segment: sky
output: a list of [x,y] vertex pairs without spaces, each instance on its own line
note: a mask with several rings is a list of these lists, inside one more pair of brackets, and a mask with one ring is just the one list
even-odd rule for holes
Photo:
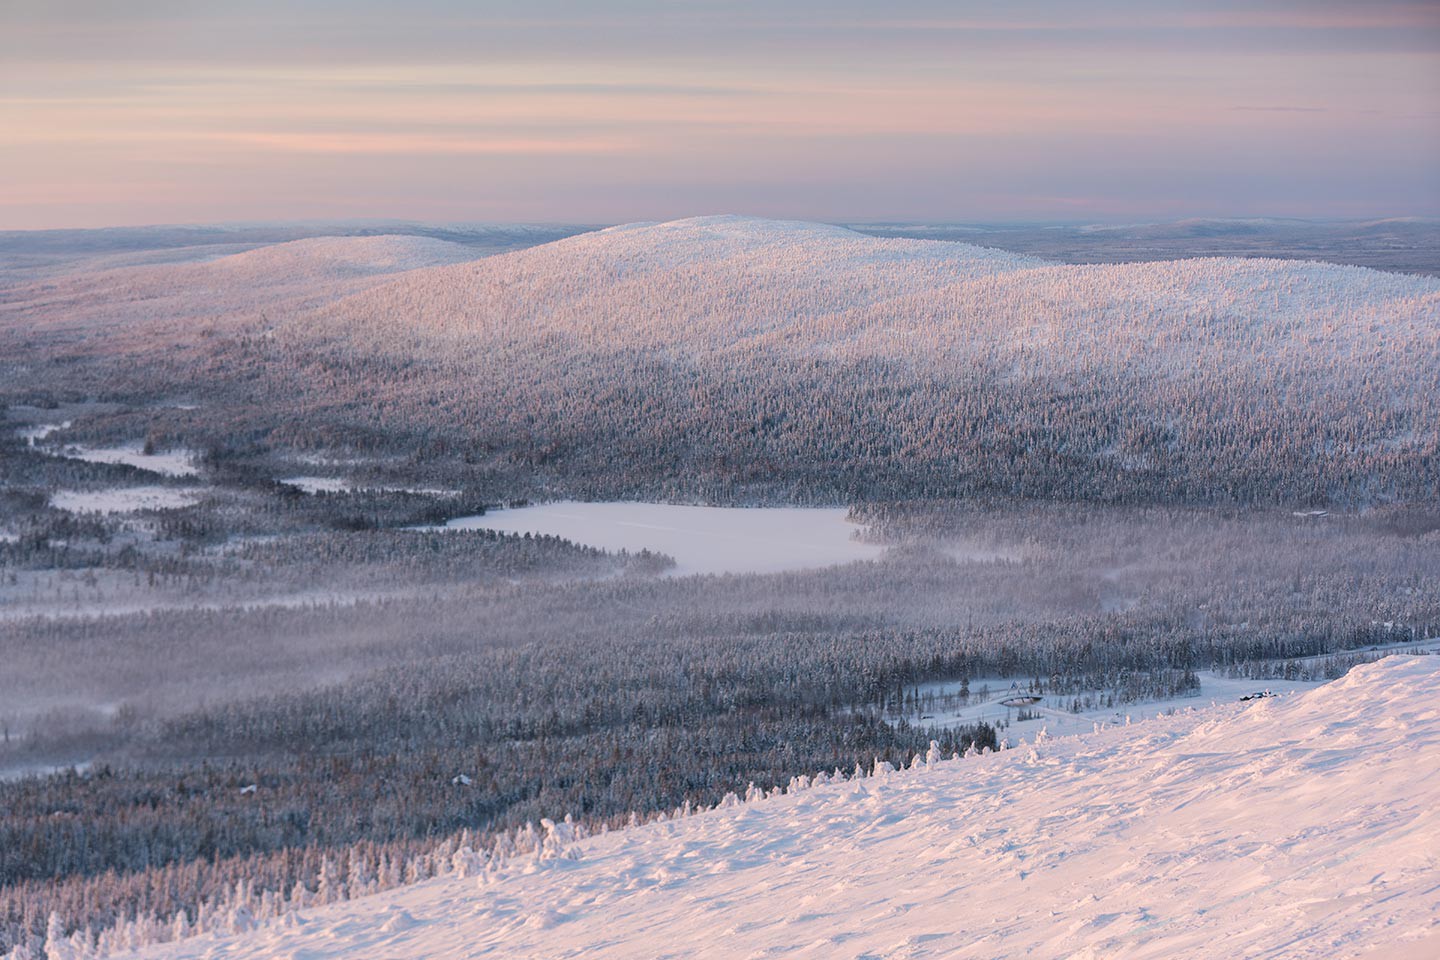
[[726,212],[823,220],[1119,222],[1201,216],[1367,217],[1440,215],[1440,2],[1296,0],[995,0],[764,0],[405,0],[0,0],[0,229],[333,218],[606,223]]

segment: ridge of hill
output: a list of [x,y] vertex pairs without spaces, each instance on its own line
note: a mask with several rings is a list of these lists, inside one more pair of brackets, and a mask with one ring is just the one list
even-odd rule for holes
[[[1079,298],[1062,319],[1088,318],[1082,325],[1121,333],[1128,324],[1142,334],[1155,324],[1182,325],[1218,310],[1244,318],[1248,334],[1272,319],[1282,330],[1325,314],[1386,313],[1392,325],[1413,323],[1416,302],[1433,311],[1440,305],[1440,281],[1318,262],[1216,257],[1116,265],[1069,265],[952,241],[877,238],[832,225],[726,216],[614,227],[477,261],[411,272],[320,311],[352,321],[380,312],[393,322],[428,324],[471,335],[525,320],[524,331],[592,332],[605,317],[612,335],[638,337],[663,329],[695,347],[710,334],[743,335],[754,328],[781,329],[825,343],[821,319],[844,326],[963,329],[967,333],[999,334],[1018,325],[1060,322],[1062,316],[1017,307],[1060,309],[1067,298]],[[916,316],[914,309],[927,300],[932,308]]]

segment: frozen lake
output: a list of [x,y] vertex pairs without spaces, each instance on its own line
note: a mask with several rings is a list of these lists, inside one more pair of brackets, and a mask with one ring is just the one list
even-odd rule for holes
[[847,521],[845,508],[726,508],[640,503],[559,502],[453,519],[444,526],[453,529],[487,529],[505,532],[553,535],[610,551],[647,549],[672,556],[678,565],[670,575],[737,573],[766,573],[823,567],[878,558],[886,548],[850,539],[859,527]]

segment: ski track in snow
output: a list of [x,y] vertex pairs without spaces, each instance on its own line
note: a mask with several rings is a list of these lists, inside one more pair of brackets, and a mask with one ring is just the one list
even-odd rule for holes
[[1301,695],[1207,708],[1118,729],[878,777],[838,783],[594,838],[579,844],[580,858],[511,864],[491,880],[446,878],[308,912],[297,920],[233,937],[207,936],[144,950],[144,957],[313,960],[344,957],[829,958],[1126,958],[1290,958],[1294,960],[1437,956],[1440,925],[1440,657],[1396,656]]

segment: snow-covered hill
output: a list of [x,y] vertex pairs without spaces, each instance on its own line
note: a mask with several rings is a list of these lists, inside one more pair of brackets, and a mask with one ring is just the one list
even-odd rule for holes
[[1073,738],[809,789],[582,841],[570,856],[519,863],[485,879],[441,879],[313,911],[283,924],[232,937],[207,936],[153,948],[144,956],[174,958],[738,957],[1169,958],[1418,958],[1440,956],[1440,670],[1440,657],[1393,657],[1304,695],[1210,708]]
[[274,244],[213,261],[208,265],[209,272],[256,278],[268,277],[272,280],[300,276],[335,279],[347,276],[391,273],[477,259],[477,251],[465,245],[431,238],[405,235],[383,235],[364,237],[316,237]]
[[1395,379],[1397,392],[1412,389],[1414,365],[1440,363],[1440,281],[1317,262],[1221,258],[1101,265],[1068,265],[955,242],[875,238],[833,225],[722,216],[615,227],[483,260],[412,271],[298,318],[287,335],[300,344],[322,337],[376,353],[466,364],[492,363],[507,354],[543,358],[559,373],[628,352],[689,364],[723,359],[729,370],[813,362],[901,364],[929,383],[995,377],[1062,385],[1073,377],[1138,377],[1157,393],[1174,388],[1209,391],[1226,378],[1295,380],[1294,400],[1305,402],[1331,392],[1350,396],[1349,377]]
[[1087,346],[1096,341],[1123,348],[1159,334],[1258,354],[1286,339],[1300,326],[1322,325],[1336,347],[1347,347],[1362,337],[1407,338],[1440,310],[1440,282],[1352,267],[1292,261],[1221,258],[1096,266],[1060,264],[962,243],[870,237],[838,226],[723,216],[616,227],[470,263],[413,272],[336,304],[324,312],[347,326],[370,319],[407,330],[415,326],[444,330],[467,338],[604,337],[607,348],[662,345],[689,350],[762,346],[800,354],[843,347],[852,353],[919,356],[936,346],[967,355],[1005,353],[1038,337]]
[[125,278],[29,289],[0,304],[0,354],[65,359],[10,371],[17,383],[78,391],[102,381],[133,396],[203,393],[213,400],[186,428],[216,437],[246,433],[303,446],[388,439],[402,450],[435,436],[473,459],[562,483],[562,493],[637,499],[795,498],[820,502],[990,495],[1132,502],[1351,503],[1428,498],[1435,488],[1440,435],[1434,372],[1440,369],[1440,280],[1313,262],[1220,258],[1104,265],[1066,265],[962,243],[871,237],[837,226],[725,216],[609,228],[501,255],[450,264],[447,245],[413,238],[321,239],[271,246],[207,263],[123,271]]
[[240,317],[260,308],[288,312],[312,308],[373,285],[395,273],[476,259],[483,254],[465,245],[425,237],[384,235],[361,237],[318,237],[279,243],[199,261],[121,266],[21,284],[5,290],[0,298],[0,324],[83,330],[117,324],[133,327],[141,334],[157,323],[215,317]]

